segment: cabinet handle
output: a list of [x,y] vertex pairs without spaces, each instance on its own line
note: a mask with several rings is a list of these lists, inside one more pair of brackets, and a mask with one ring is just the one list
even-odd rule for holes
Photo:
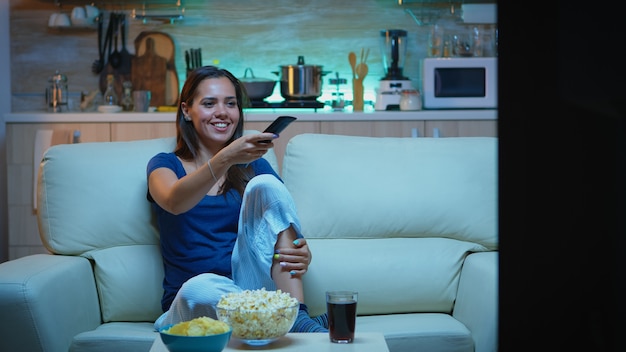
[[81,132],[78,129],[73,131],[73,135],[72,142],[73,144],[80,143]]
[[411,131],[411,136],[412,138],[416,138],[419,137],[419,132],[418,128],[412,128]]
[[434,138],[438,138],[440,137],[440,133],[439,128],[435,128],[437,127],[433,128],[433,136]]

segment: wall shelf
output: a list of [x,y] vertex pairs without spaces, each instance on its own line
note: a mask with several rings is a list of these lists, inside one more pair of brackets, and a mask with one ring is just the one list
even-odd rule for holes
[[60,8],[66,6],[71,8],[76,6],[93,5],[104,11],[128,12],[130,19],[141,20],[144,24],[154,22],[168,23],[172,24],[176,22],[184,19],[184,15],[185,9],[182,0],[103,0],[99,1],[77,0],[54,0],[54,4]]

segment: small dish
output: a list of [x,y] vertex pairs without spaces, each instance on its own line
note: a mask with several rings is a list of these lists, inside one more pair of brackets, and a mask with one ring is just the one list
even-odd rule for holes
[[200,336],[188,336],[169,334],[165,331],[173,325],[169,325],[159,330],[160,336],[164,344],[169,352],[220,352],[224,350],[230,340],[232,329],[224,333]]
[[101,105],[96,109],[100,112],[107,113],[116,113],[121,111],[122,109],[122,107],[117,105]]

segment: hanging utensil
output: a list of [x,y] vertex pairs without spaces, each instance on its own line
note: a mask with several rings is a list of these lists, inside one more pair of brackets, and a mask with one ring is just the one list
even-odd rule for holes
[[110,54],[109,58],[109,62],[113,68],[119,68],[121,64],[121,55],[117,48],[118,44],[119,27],[119,23],[118,19],[119,15],[115,14],[114,14],[113,18],[114,40],[114,51]]
[[132,57],[133,55],[127,50],[126,45],[126,17],[125,13],[120,15],[121,23],[120,30],[121,32],[122,48],[120,52],[120,64],[118,70],[120,74],[126,75],[131,73]]
[[[99,14],[96,20],[98,21],[98,48],[99,58],[93,62],[92,67],[92,72],[96,74],[100,73],[104,67],[104,53],[105,47],[103,47],[102,38],[103,40],[103,31],[102,14]],[[105,44],[106,46],[106,41]]]
[[107,76],[109,73],[113,73],[113,68],[108,60],[111,55],[112,50],[114,15],[111,11],[109,19],[107,31],[103,48],[103,60],[104,66],[100,73],[99,86],[100,84],[100,90],[103,95],[106,90],[107,86]]

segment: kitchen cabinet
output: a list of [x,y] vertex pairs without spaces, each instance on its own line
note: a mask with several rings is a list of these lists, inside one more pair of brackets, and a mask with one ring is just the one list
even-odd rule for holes
[[497,122],[494,120],[414,120],[412,121],[381,121],[363,122],[355,121],[321,122],[321,133],[334,134],[339,134],[381,137],[466,137],[489,136],[493,137],[497,136]]
[[493,120],[466,120],[460,121],[426,120],[424,123],[423,133],[419,136],[430,137],[475,137],[482,136],[497,137],[497,122]]
[[324,121],[321,125],[321,133],[330,134],[338,134],[360,136],[387,137],[406,137],[421,136],[420,132],[424,130],[424,121],[418,120],[410,121],[370,121],[366,122],[354,121]]
[[[67,143],[72,143],[75,131],[80,131],[80,140],[84,142],[110,141],[109,123],[65,123],[57,124],[40,123],[36,124],[6,124],[7,155],[8,223],[9,260],[36,253],[45,253],[46,249],[42,246],[39,234],[36,215],[36,183],[39,161],[36,157],[42,154],[47,145],[53,145]],[[40,143],[36,142],[39,137]]]
[[176,136],[176,126],[174,122],[158,122],[154,123],[140,122],[124,122],[122,123],[111,123],[111,141],[125,141],[149,139],[157,138],[172,137]]

